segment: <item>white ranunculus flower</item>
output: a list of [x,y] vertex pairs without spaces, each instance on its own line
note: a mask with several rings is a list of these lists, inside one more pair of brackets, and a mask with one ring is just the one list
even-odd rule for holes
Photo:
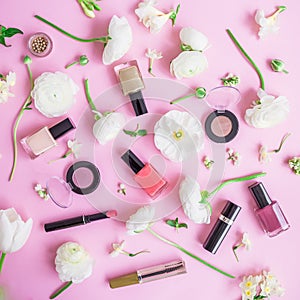
[[126,120],[123,114],[116,112],[112,112],[104,116],[102,114],[100,119],[96,121],[93,127],[93,133],[95,137],[101,145],[104,145],[109,141],[115,138],[121,129],[122,129],[126,122]]
[[201,224],[203,223],[208,224],[210,223],[211,210],[209,204],[205,203],[201,203],[201,193],[199,184],[193,179],[187,176],[180,184],[179,193],[180,201],[181,201],[184,212],[189,219],[196,223]]
[[79,89],[77,85],[74,82],[68,75],[61,72],[57,72],[53,73],[49,72],[45,72],[36,79],[34,83],[34,87],[31,93],[31,95],[34,100],[35,107],[44,115],[49,118],[61,116],[67,113],[71,108],[75,104],[76,100],[75,96]]
[[27,240],[31,232],[33,220],[30,217],[25,223],[20,216],[15,210],[14,208],[10,208],[5,210],[0,210],[0,252],[5,253],[11,253],[17,251],[23,247]]
[[182,112],[175,110],[171,110],[160,118],[155,125],[154,130],[154,141],[155,145],[165,157],[172,161],[180,162],[190,157],[192,153],[199,152],[203,148],[204,142],[204,136],[201,124],[199,120],[195,118],[187,112]]
[[90,255],[82,246],[77,243],[73,242],[66,242],[60,246],[57,250],[57,252],[55,260],[56,270],[58,273],[59,277],[62,282],[68,282],[70,281],[74,283],[80,283],[91,275],[93,270],[94,261]]
[[132,31],[130,25],[125,17],[118,18],[115,14],[111,20],[108,29],[108,35],[111,39],[107,43],[104,49],[102,60],[104,65],[109,65],[116,61],[125,55],[128,51],[132,43]]
[[145,206],[138,209],[136,213],[130,216],[129,220],[126,222],[126,226],[128,234],[133,235],[142,232],[147,229],[150,225],[153,219],[155,214],[155,210],[154,207],[149,206]]
[[191,47],[192,50],[199,51],[203,51],[207,49],[208,45],[208,38],[202,33],[195,29],[191,27],[186,27],[181,29],[180,34],[180,39],[182,43],[183,44]]
[[139,17],[139,21],[143,23],[146,28],[149,28],[151,33],[158,33],[166,23],[169,19],[172,12],[165,14],[159,10],[154,7],[155,6],[157,2],[154,0],[145,0],[144,2],[140,2],[137,9],[135,9],[135,14]]
[[206,57],[201,52],[197,51],[182,51],[177,57],[173,59],[170,65],[170,71],[172,75],[174,75],[177,79],[188,78],[192,77],[202,72],[208,67],[208,63]]
[[257,128],[268,128],[276,125],[282,122],[287,118],[289,111],[289,104],[288,99],[284,96],[280,96],[276,98],[272,95],[268,95],[263,89],[259,89],[258,94],[259,100],[259,104],[254,103],[252,108],[246,110],[245,117],[245,121],[250,125]]

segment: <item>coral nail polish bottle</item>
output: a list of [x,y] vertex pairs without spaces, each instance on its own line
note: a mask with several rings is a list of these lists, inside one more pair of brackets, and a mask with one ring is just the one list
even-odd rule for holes
[[272,201],[266,190],[261,182],[257,182],[248,187],[257,204],[259,208],[255,212],[258,219],[263,229],[268,235],[269,237],[273,237],[290,228],[290,226],[286,218],[277,201]]
[[167,181],[156,171],[152,165],[148,163],[144,164],[131,150],[127,150],[121,157],[124,162],[128,165],[135,174],[134,177],[135,181],[139,184],[150,197],[155,198],[165,189],[167,185]]

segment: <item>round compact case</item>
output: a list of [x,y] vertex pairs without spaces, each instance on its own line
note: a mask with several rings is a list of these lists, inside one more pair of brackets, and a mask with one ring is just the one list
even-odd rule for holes
[[99,170],[95,165],[90,162],[86,161],[79,161],[70,166],[67,172],[66,177],[66,181],[61,178],[55,176],[50,178],[47,182],[46,186],[48,194],[55,204],[62,208],[66,208],[70,206],[73,201],[72,192],[82,195],[90,194],[96,190],[100,183],[100,174]]
[[240,99],[240,94],[239,90],[233,87],[229,86],[222,86],[213,89],[209,92],[206,98],[206,102],[210,107],[216,110],[209,114],[205,122],[205,131],[209,139],[217,143],[226,143],[231,141],[237,135],[239,128],[239,123],[237,117],[230,111],[226,108],[237,103]]

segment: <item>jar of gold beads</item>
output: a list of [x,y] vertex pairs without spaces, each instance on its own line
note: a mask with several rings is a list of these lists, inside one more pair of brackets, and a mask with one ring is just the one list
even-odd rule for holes
[[28,46],[31,53],[36,56],[40,57],[44,57],[48,55],[52,50],[52,44],[53,44],[51,39],[47,34],[40,32],[33,34],[30,38],[28,42]]

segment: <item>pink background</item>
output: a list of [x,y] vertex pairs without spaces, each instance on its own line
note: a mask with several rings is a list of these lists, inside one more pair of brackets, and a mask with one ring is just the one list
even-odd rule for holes
[[[189,298],[194,299],[240,299],[239,282],[244,274],[256,274],[265,269],[273,271],[286,289],[285,299],[297,299],[298,270],[299,266],[297,232],[300,228],[298,192],[299,177],[292,173],[287,164],[288,159],[299,154],[298,112],[300,108],[297,94],[299,63],[299,46],[296,42],[300,33],[297,1],[270,2],[252,1],[216,1],[200,2],[181,0],[181,10],[174,29],[168,23],[158,35],[150,34],[138,21],[134,11],[139,1],[100,1],[101,10],[92,21],[84,15],[76,1],[7,1],[1,5],[1,23],[7,27],[16,27],[25,31],[23,36],[17,35],[6,42],[13,44],[11,48],[0,47],[1,63],[0,73],[7,74],[11,69],[17,73],[17,84],[11,91],[16,95],[0,108],[1,127],[0,152],[3,156],[0,160],[0,209],[14,207],[25,219],[32,217],[34,221],[32,233],[27,243],[20,251],[7,256],[0,278],[0,286],[4,288],[9,300],[38,300],[48,298],[61,284],[55,269],[54,262],[56,249],[65,241],[76,241],[85,247],[96,260],[93,276],[78,285],[74,285],[61,295],[60,299],[175,299]],[[117,63],[137,58],[143,77],[147,77],[148,62],[144,54],[147,47],[163,51],[164,58],[154,64],[154,71],[158,78],[172,79],[168,69],[169,63],[179,52],[179,32],[182,27],[191,26],[206,34],[212,47],[205,52],[209,62],[209,69],[195,78],[180,81],[191,88],[202,86],[210,89],[221,84],[219,79],[230,72],[241,76],[239,87],[243,99],[232,109],[239,119],[241,128],[238,136],[228,145],[242,154],[241,165],[237,167],[226,161],[223,180],[266,170],[267,174],[263,181],[272,198],[278,199],[291,225],[290,230],[275,238],[270,239],[263,233],[253,213],[254,203],[247,189],[248,183],[240,183],[225,187],[212,201],[214,211],[210,225],[196,225],[186,219],[181,209],[164,218],[178,218],[188,223],[189,230],[182,229],[178,234],[161,220],[154,225],[154,229],[215,265],[235,275],[237,279],[229,279],[211,270],[175,249],[156,239],[146,232],[138,236],[127,236],[124,223],[112,220],[107,220],[63,231],[44,233],[43,223],[74,216],[96,212],[95,208],[81,196],[75,196],[72,207],[65,210],[56,207],[51,201],[45,202],[38,197],[32,188],[37,182],[43,185],[51,175],[63,176],[72,161],[70,157],[48,166],[47,162],[63,154],[66,149],[66,141],[73,136],[74,132],[60,139],[59,146],[33,161],[19,148],[18,164],[13,182],[7,182],[12,162],[12,125],[21,106],[28,93],[29,83],[26,69],[22,62],[24,55],[29,54],[26,43],[32,32],[43,31],[50,35],[54,42],[53,52],[46,58],[33,57],[32,70],[35,78],[45,71],[64,71],[80,86],[77,103],[68,114],[77,124],[87,107],[82,82],[85,77],[90,79],[91,93],[94,97],[117,83],[112,66],[103,66],[101,58],[102,44],[83,44],[70,39],[34,18],[35,13],[43,16],[80,37],[96,37],[105,35],[111,15],[126,16],[133,30],[134,41],[129,53]],[[257,75],[237,50],[226,34],[225,28],[230,28],[261,69],[266,81],[266,91],[271,94],[288,96],[292,110],[287,121],[271,129],[257,129],[249,127],[243,120],[245,110],[255,98],[259,83]],[[188,274],[143,285],[114,290],[109,289],[108,279],[146,267],[171,261],[181,258],[186,262]],[[227,198],[243,207],[241,213],[217,254],[213,256],[201,247],[203,242],[224,205]],[[254,21],[255,10],[259,8],[265,9],[267,14],[273,12],[276,5],[286,5],[289,9],[280,15],[280,32],[263,40],[258,40],[257,35],[258,28]],[[52,125],[63,118],[48,119],[34,109],[25,113],[18,130],[18,140],[46,125]],[[262,143],[270,148],[277,147],[282,136],[288,132],[292,133],[281,152],[274,156],[271,164],[261,165],[258,160],[258,149]],[[133,252],[148,248],[152,253],[130,258],[123,256],[112,258],[108,255],[112,242],[119,242],[126,238],[126,250]],[[243,249],[239,251],[240,263],[236,263],[231,248],[247,230],[254,245],[250,253]],[[116,192],[118,182],[112,181],[110,156],[103,155],[96,158],[101,162],[101,172]],[[286,75],[272,72],[268,64],[271,58],[279,58],[285,61],[290,74]],[[91,60],[86,67],[74,67],[66,71],[65,65],[81,54],[86,54]],[[200,162],[199,167],[199,181],[204,190],[211,174]],[[199,154],[199,162],[205,154],[211,156],[211,144],[206,137],[204,150]],[[158,7],[165,11],[177,5],[175,1],[161,1]],[[164,108],[154,104],[152,112],[163,113],[172,108],[165,104]],[[134,117],[133,111],[128,111],[128,119]],[[191,105],[197,105],[196,100],[190,100]],[[152,147],[152,142],[149,138],[145,141]],[[133,195],[135,190],[129,188]]]

